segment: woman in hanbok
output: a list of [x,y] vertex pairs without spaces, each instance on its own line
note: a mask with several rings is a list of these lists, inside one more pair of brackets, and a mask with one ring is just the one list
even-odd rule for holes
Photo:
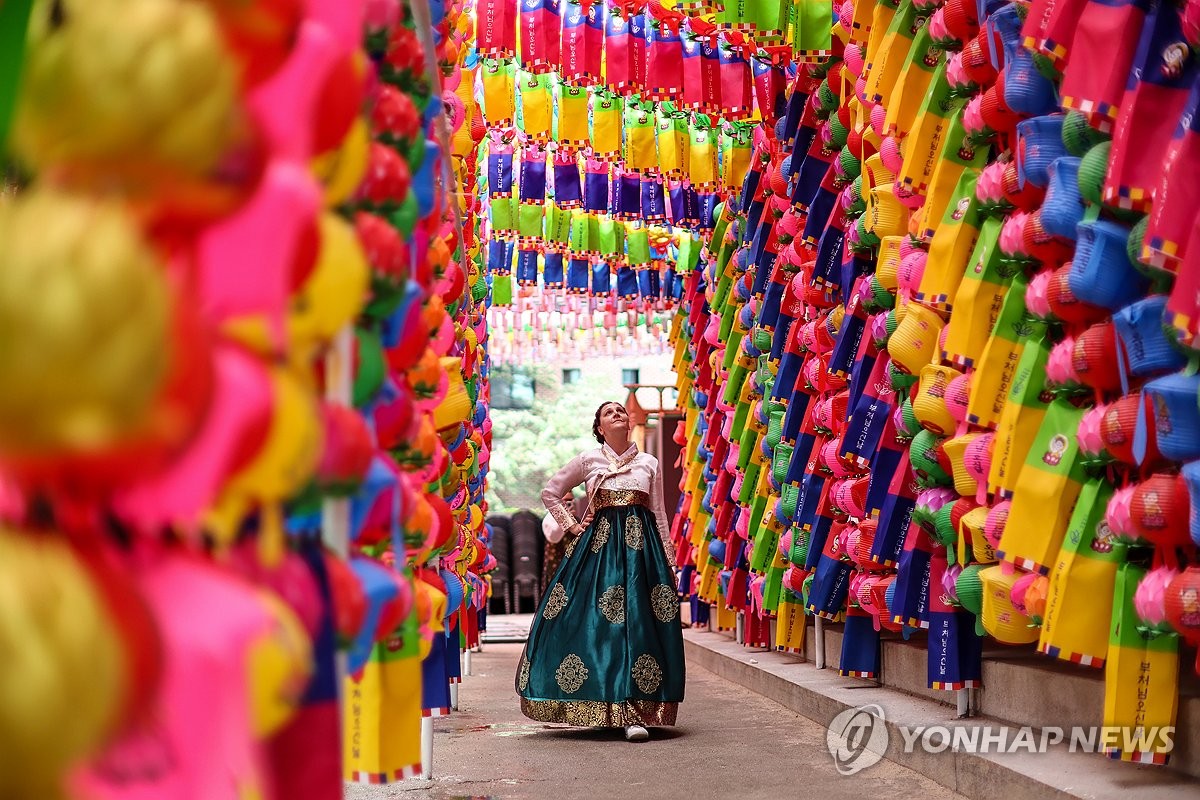
[[[543,503],[562,527],[568,540],[565,556],[537,610],[515,681],[523,713],[531,719],[590,727],[624,728],[628,741],[647,741],[649,726],[673,726],[684,694],[685,670],[674,559],[659,462],[630,441],[629,415],[620,403],[606,401],[597,411],[592,430],[601,447],[579,454],[552,477],[542,493]],[[577,519],[561,499],[578,484],[586,484],[588,502],[582,519]]]

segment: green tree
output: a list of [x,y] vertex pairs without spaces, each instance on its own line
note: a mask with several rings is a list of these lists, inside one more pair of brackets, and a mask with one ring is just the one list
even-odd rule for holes
[[488,490],[489,505],[493,513],[508,514],[523,507],[541,515],[545,511],[539,496],[548,479],[578,453],[598,445],[590,432],[596,407],[606,399],[623,399],[625,391],[608,377],[582,376],[577,383],[563,386],[549,369],[535,375],[539,388],[532,410],[510,410],[496,409],[492,410],[493,433]]

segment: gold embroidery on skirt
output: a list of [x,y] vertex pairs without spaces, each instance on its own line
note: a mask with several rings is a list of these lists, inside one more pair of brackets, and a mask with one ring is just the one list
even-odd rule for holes
[[665,726],[675,725],[679,703],[639,700],[631,700],[619,703],[596,701],[532,700],[522,697],[520,701],[522,713],[528,718],[542,722],[561,723],[586,727],[624,727],[634,724]]
[[640,550],[644,547],[644,539],[643,526],[641,520],[636,514],[631,512],[629,515],[625,524],[625,542],[631,549]]
[[633,678],[638,687],[643,693],[650,694],[657,690],[661,683],[663,675],[662,670],[655,658],[648,654],[642,654],[637,660],[632,669]]
[[657,619],[661,622],[669,622],[676,618],[679,612],[679,601],[677,593],[671,586],[664,584],[658,584],[651,591],[650,596],[652,609]]
[[604,617],[612,624],[623,624],[625,620],[625,586],[617,584],[610,587],[603,592],[598,601],[599,608]]
[[566,546],[564,553],[564,558],[570,558],[574,551],[580,537],[578,536],[573,536]]
[[544,619],[552,619],[558,615],[568,604],[569,598],[563,586],[560,582],[554,586],[549,595],[543,614]]
[[531,666],[528,658],[523,655],[519,670],[518,681],[518,687],[520,691],[525,691],[528,687],[530,675],[530,670]]
[[598,553],[608,541],[611,531],[611,524],[607,518],[602,518],[597,522],[591,545],[591,552]]
[[578,655],[574,654],[568,654],[556,671],[555,678],[560,689],[567,693],[573,693],[579,690],[588,677],[588,670]]

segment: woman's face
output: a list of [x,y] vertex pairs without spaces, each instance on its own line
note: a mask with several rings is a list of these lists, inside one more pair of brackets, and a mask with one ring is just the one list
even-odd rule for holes
[[623,435],[628,434],[629,426],[628,413],[620,403],[609,403],[602,409],[600,417],[600,427],[602,436],[607,439],[614,434]]

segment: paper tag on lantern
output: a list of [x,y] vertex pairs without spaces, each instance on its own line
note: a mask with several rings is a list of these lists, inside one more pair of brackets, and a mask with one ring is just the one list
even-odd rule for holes
[[680,28],[681,18],[669,18],[661,20],[651,20],[648,30],[647,42],[648,46],[647,83],[645,95],[648,99],[669,101],[678,98],[683,89],[683,58],[682,41]]
[[[685,183],[682,188],[683,196],[683,220],[686,225],[694,225],[699,224],[701,217],[701,207],[699,194],[696,188],[689,183]],[[700,251],[697,250],[697,257]]]
[[638,289],[637,274],[630,266],[622,266],[617,270],[616,283],[616,290],[619,297],[629,300],[636,299],[638,295]]
[[624,172],[619,166],[613,168],[611,184],[611,192],[609,196],[609,202],[606,210],[612,217],[620,217],[622,214],[622,196],[624,192],[624,186],[622,182]]
[[492,233],[502,238],[507,234],[515,233],[516,227],[516,203],[515,198],[507,197],[494,198],[490,204],[490,220]]
[[686,31],[682,34],[681,47],[681,75],[682,87],[681,94],[678,99],[682,108],[690,110],[702,110],[704,104],[703,73],[701,53],[702,49],[701,39]]
[[1162,737],[1164,729],[1174,729],[1178,704],[1179,658],[1179,639],[1176,635],[1144,632],[1134,601],[1137,585],[1145,575],[1145,569],[1127,563],[1119,568],[1115,582],[1108,659],[1105,663],[1105,693],[1103,723],[1104,727],[1142,735],[1105,742],[1105,753],[1111,758],[1138,763],[1167,764],[1174,737]]
[[519,286],[532,286],[537,284],[538,272],[538,251],[532,247],[524,247],[519,249],[517,255],[516,277]]
[[632,49],[629,22],[622,8],[611,6],[607,17],[604,44],[604,58],[605,84],[610,91],[624,94],[630,85],[632,76]]
[[[782,37],[787,18],[783,3],[778,0],[747,0],[743,3],[734,4],[726,3],[724,12],[725,24],[735,29],[743,29],[755,32],[755,41],[759,43],[778,42]],[[721,22],[721,14],[717,19]]]
[[669,181],[667,189],[667,218],[670,223],[675,226],[680,227],[684,226],[684,195],[682,183],[678,181]]
[[637,228],[628,231],[626,240],[628,251],[628,261],[630,265],[637,267],[645,266],[650,263],[649,236],[646,228]]
[[624,105],[617,97],[607,91],[597,91],[593,94],[592,111],[592,146],[596,157],[614,157],[620,152],[622,139],[622,120]]
[[587,159],[584,182],[584,208],[589,211],[598,212],[608,211],[610,188],[610,168],[608,163],[593,159]]
[[588,125],[589,115],[589,91],[582,87],[569,86],[562,82],[559,87],[557,108],[555,115],[555,140],[564,147],[570,149],[588,147],[590,140],[590,134]]
[[512,59],[485,59],[482,75],[484,97],[483,112],[487,124],[492,127],[503,127],[511,125],[515,116],[515,82],[516,67]]
[[754,107],[751,76],[748,62],[743,56],[741,47],[722,42],[718,50],[719,58],[720,88],[720,107],[726,119],[741,119],[749,117]]
[[782,69],[774,64],[770,59],[757,55],[750,59],[753,79],[754,97],[755,105],[758,111],[758,116],[764,119],[773,120],[785,114],[787,100],[785,76]]
[[[792,45],[796,60],[810,62],[829,56],[832,52],[832,29],[829,8],[820,3],[798,0],[794,5],[796,12],[788,37]],[[888,5],[881,1],[880,6]]]
[[572,208],[580,206],[582,202],[582,195],[580,175],[578,162],[573,158],[562,160],[556,157],[554,165],[554,203],[561,208]]
[[657,153],[657,167],[664,175],[673,176],[683,175],[683,164],[681,158],[681,143],[676,134],[674,115],[662,107],[670,104],[664,103],[659,106],[654,118]]
[[568,242],[568,251],[584,257],[590,250],[589,243],[589,236],[588,213],[576,209],[570,216],[570,230]]
[[549,72],[556,66],[560,64],[561,22],[559,15],[559,0],[521,0],[519,22],[519,44],[522,67],[532,72],[539,73]]
[[548,252],[544,254],[543,279],[545,286],[552,288],[558,288],[564,285],[564,259],[562,254],[557,252]]
[[629,90],[635,93],[641,93],[647,87],[648,44],[647,40],[648,30],[648,14],[644,11],[637,11],[630,16],[629,24],[630,64],[630,77]]
[[1034,323],[1011,380],[1011,388],[998,422],[993,448],[993,457],[988,478],[989,492],[998,497],[1011,497],[1017,486],[1017,482],[1030,449],[1040,428],[1052,395],[1045,390],[1045,370],[1051,347],[1045,336],[1045,323]]
[[922,239],[931,239],[936,231],[936,227],[948,211],[948,206],[954,196],[957,183],[966,170],[980,170],[986,164],[990,149],[986,147],[974,148],[968,143],[962,123],[962,111],[960,107],[952,114],[949,124],[941,131],[943,138],[940,153],[935,162],[926,195],[926,204],[917,212],[919,225],[918,234]]
[[747,124],[735,123],[721,127],[721,149],[722,183],[726,191],[734,192],[741,188],[751,164],[752,156],[751,142],[753,129]]
[[612,289],[612,278],[609,265],[604,263],[599,263],[592,266],[591,271],[591,293],[597,297],[609,294]]
[[584,58],[585,76],[589,84],[595,84],[600,83],[603,77],[603,66],[605,35],[609,11],[607,4],[599,0],[589,0],[587,7],[584,36],[585,50]]
[[1038,647],[1039,651],[1056,658],[1098,668],[1106,661],[1109,642],[1109,625],[1112,618],[1113,592],[1118,567],[1123,561],[1123,549],[1114,546],[1114,537],[1105,520],[1105,509],[1115,487],[1102,478],[1092,478],[1084,485],[1068,526],[1064,543],[1050,571],[1046,605]]
[[513,163],[514,155],[510,152],[490,153],[488,157],[488,174],[487,179],[490,198],[511,197],[513,190]]
[[[887,99],[887,111],[884,128],[886,134],[898,137],[917,133],[916,128],[920,109],[934,78],[935,67],[945,67],[940,52],[934,47],[926,25],[922,25],[907,45],[908,52],[902,63],[900,74]],[[947,92],[948,84],[942,90]]]
[[546,185],[546,156],[544,150],[536,146],[524,148],[521,161],[520,184],[520,202],[541,204],[545,202]]
[[477,45],[480,56],[513,56],[516,52],[516,8],[512,0],[478,0],[476,7],[477,23],[476,27]]
[[722,112],[721,91],[721,63],[719,49],[716,37],[701,39],[701,68],[702,112],[709,114],[718,114]]
[[588,235],[589,253],[596,256],[600,256],[602,251],[601,238],[601,226],[602,218],[596,214],[587,214],[586,219],[588,227]]
[[552,76],[548,74],[536,74],[522,69],[518,83],[518,89],[520,101],[520,127],[527,136],[537,141],[547,141],[550,137],[554,112],[554,97],[552,87]]
[[996,552],[998,558],[1030,571],[1048,572],[1059,551],[1071,512],[1081,492],[1084,474],[1076,433],[1083,411],[1064,401],[1053,401],[1048,408],[1018,477],[1008,521]]
[[641,217],[641,182],[640,175],[636,172],[628,172],[621,174],[619,180],[620,191],[619,198],[619,211],[618,216],[625,219],[637,219]]
[[492,301],[495,306],[509,306],[512,304],[513,290],[513,286],[511,274],[505,273],[506,274],[494,276],[492,287]]
[[518,210],[518,235],[521,246],[527,247],[534,242],[540,242],[543,234],[544,216],[544,207],[539,204],[531,204],[521,203]]
[[573,82],[585,82],[589,75],[586,55],[588,43],[586,34],[588,15],[596,13],[592,10],[596,4],[592,3],[586,11],[579,0],[562,0],[561,65],[560,73],[563,79]]
[[988,341],[978,361],[968,407],[968,422],[982,427],[993,428],[999,420],[1008,396],[1008,391],[1032,324],[1026,310],[1025,297],[1028,281],[1022,273],[1013,278],[1011,287],[1005,296],[998,316]]
[[715,144],[716,132],[708,128],[699,126],[693,121],[689,145],[689,177],[693,184],[702,187],[710,188],[716,186],[716,149]]
[[641,181],[640,194],[641,216],[646,222],[661,222],[666,220],[666,208],[662,182],[658,177],[643,174]]
[[963,172],[952,201],[934,235],[926,265],[915,299],[938,310],[953,311],[954,301],[979,235],[980,216],[975,191],[978,173],[972,170]]
[[652,107],[638,102],[631,98],[626,98],[624,115],[625,145],[624,159],[628,168],[634,170],[646,170],[658,168],[658,164],[655,137],[655,119]]
[[560,208],[555,205],[548,205],[546,209],[545,224],[545,239],[548,247],[553,246],[556,251],[560,252],[564,250],[569,242],[570,236],[572,215],[570,211]]

